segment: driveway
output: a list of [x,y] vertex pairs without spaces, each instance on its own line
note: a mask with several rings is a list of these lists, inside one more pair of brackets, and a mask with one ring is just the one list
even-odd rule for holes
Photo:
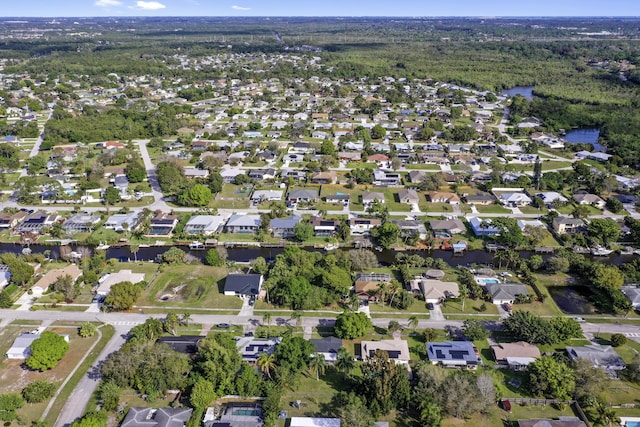
[[249,298],[243,298],[243,304],[239,313],[238,316],[253,316],[253,312],[254,306],[249,304]]
[[440,321],[444,321],[445,319],[443,314],[441,310],[441,306],[438,304],[434,304],[434,308],[433,310],[429,310],[430,314],[430,320]]
[[125,343],[125,339],[130,327],[120,326],[116,326],[114,335],[107,344],[92,366],[76,386],[62,409],[54,426],[59,427],[70,425],[75,420],[83,415],[85,409],[101,378],[100,369],[101,363],[112,353],[118,350]]

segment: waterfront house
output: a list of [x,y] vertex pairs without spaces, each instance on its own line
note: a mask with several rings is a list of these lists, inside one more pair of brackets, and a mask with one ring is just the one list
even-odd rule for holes
[[229,296],[238,296],[242,298],[259,297],[263,282],[263,276],[260,274],[230,274],[225,278],[224,291],[224,295]]
[[103,226],[105,229],[109,229],[113,230],[117,232],[130,231],[135,230],[139,224],[140,219],[142,215],[140,211],[123,214],[115,214],[109,217]]
[[502,230],[498,227],[491,224],[491,219],[487,219],[483,220],[477,217],[469,217],[467,220],[472,229],[475,236],[480,237],[490,237],[499,235]]
[[166,213],[158,211],[154,217],[150,221],[150,229],[147,234],[151,236],[169,236],[173,231],[177,225],[179,220],[178,216],[172,213]]
[[183,230],[187,234],[196,234],[209,235],[218,233],[220,231],[226,217],[219,215],[193,215],[187,222]]
[[310,222],[314,229],[314,235],[317,237],[329,237],[335,235],[336,231],[340,224],[340,221],[336,219],[324,219],[319,216],[313,216],[310,218]]
[[524,297],[528,296],[528,292],[525,286],[521,284],[488,283],[484,287],[491,296],[492,303],[496,305],[512,304],[520,297]]
[[230,234],[256,234],[261,224],[261,219],[260,215],[238,214],[233,214],[229,219],[225,227],[226,232]]
[[573,234],[581,232],[585,229],[585,224],[582,219],[569,217],[558,216],[552,220],[552,227],[556,233],[561,234]]
[[295,226],[302,221],[302,217],[295,215],[293,215],[286,218],[274,218],[270,220],[269,230],[271,230],[273,237],[282,238],[289,238],[294,236]]

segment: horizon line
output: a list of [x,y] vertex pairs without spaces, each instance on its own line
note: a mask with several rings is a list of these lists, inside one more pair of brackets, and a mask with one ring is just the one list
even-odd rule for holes
[[58,18],[73,19],[112,18],[363,18],[412,19],[448,18],[497,19],[524,19],[528,18],[547,19],[551,18],[562,19],[588,18],[593,19],[640,19],[640,15],[530,15],[426,15],[422,16],[418,15],[312,15],[97,15],[75,16],[3,16],[0,15],[0,19],[54,19]]

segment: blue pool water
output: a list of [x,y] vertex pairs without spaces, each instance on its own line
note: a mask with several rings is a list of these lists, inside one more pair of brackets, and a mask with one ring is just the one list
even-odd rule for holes
[[640,427],[640,421],[627,421],[625,424],[626,427]]
[[497,279],[491,278],[476,278],[476,282],[481,285],[492,284],[498,284],[501,282]]

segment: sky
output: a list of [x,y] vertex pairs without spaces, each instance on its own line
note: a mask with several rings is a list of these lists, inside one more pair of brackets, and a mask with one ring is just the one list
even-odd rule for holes
[[29,0],[25,2],[6,0],[1,0],[0,17],[75,17],[98,16],[420,16],[480,16],[484,17],[499,16],[640,16],[640,1],[636,0],[431,0]]

